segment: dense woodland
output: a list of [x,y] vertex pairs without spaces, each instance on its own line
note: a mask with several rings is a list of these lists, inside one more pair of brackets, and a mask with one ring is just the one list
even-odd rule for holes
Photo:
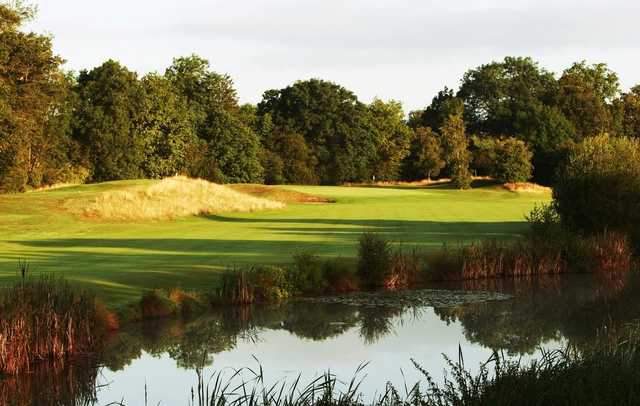
[[63,59],[52,52],[52,38],[22,30],[23,24],[35,15],[29,7],[0,5],[0,191],[21,191],[61,182],[93,182],[135,178],[159,178],[179,173],[223,183],[234,182],[316,184],[339,184],[347,182],[409,180],[449,176],[459,188],[469,187],[472,175],[489,175],[507,183],[532,180],[549,185],[572,145],[585,139],[605,133],[614,136],[640,137],[640,85],[623,93],[616,74],[602,63],[577,62],[559,74],[548,71],[530,58],[510,57],[474,68],[465,73],[457,90],[444,88],[429,102],[430,96],[425,94],[425,109],[406,114],[399,102],[376,100],[367,105],[345,87],[319,79],[298,81],[285,88],[266,90],[259,105],[239,104],[231,77],[215,72],[208,61],[195,55],[176,58],[163,74],[151,73],[141,77],[116,61],[108,60],[100,66],[76,74],[62,70]]

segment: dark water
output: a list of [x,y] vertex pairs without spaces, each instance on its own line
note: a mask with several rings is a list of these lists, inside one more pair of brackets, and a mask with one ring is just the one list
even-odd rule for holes
[[[30,376],[11,378],[0,383],[0,403],[10,405],[106,405],[115,401],[130,405],[188,405],[199,374],[206,380],[219,370],[228,378],[239,368],[263,369],[265,384],[294,380],[301,374],[301,382],[309,382],[328,370],[344,381],[350,380],[360,365],[369,362],[358,375],[362,380],[361,391],[370,398],[381,392],[389,381],[400,387],[413,384],[423,378],[410,362],[414,358],[439,382],[446,366],[443,354],[457,361],[461,349],[467,369],[475,370],[496,351],[528,361],[539,355],[541,349],[556,349],[568,345],[589,346],[598,334],[603,334],[616,325],[628,323],[640,318],[640,285],[635,277],[614,275],[607,277],[580,276],[510,281],[492,281],[440,288],[466,289],[467,293],[449,290],[437,291],[426,290],[393,294],[368,294],[349,297],[305,301],[270,307],[235,308],[188,320],[174,320],[142,324],[112,337],[105,353],[95,360],[84,359],[65,365],[43,366]],[[250,380],[254,375],[246,369],[236,380]],[[481,292],[501,292],[505,294],[487,294]]]

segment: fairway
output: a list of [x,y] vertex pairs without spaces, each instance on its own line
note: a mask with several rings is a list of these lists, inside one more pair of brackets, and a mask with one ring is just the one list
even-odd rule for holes
[[358,236],[365,230],[383,233],[394,242],[429,250],[438,249],[444,242],[455,243],[486,238],[512,239],[526,231],[525,215],[535,203],[550,198],[547,194],[510,192],[493,185],[466,191],[453,190],[443,186],[419,187],[341,187],[287,186],[283,188],[335,199],[335,203],[311,204],[289,204],[285,209],[251,213],[190,217],[171,221],[109,222],[83,219],[68,211],[73,199],[87,199],[99,192],[154,181],[126,181],[70,187],[22,194],[0,195],[0,275],[5,281],[16,278],[18,259],[29,260],[32,273],[55,272],[74,283],[94,290],[114,306],[133,301],[143,289],[161,287],[205,288],[215,282],[218,271],[228,266],[248,264],[284,264],[290,262],[292,253],[307,251],[328,257],[354,258]]

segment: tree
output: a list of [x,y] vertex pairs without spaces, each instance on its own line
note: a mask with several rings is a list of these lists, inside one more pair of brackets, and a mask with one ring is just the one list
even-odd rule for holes
[[492,175],[496,179],[504,183],[509,183],[526,182],[532,177],[532,153],[524,142],[513,137],[509,137],[496,141],[496,148],[494,169]]
[[415,139],[410,160],[414,172],[420,178],[426,178],[430,180],[432,176],[438,176],[440,172],[445,166],[445,162],[442,157],[442,150],[439,139],[439,135],[433,131],[430,127],[418,127],[415,131]]
[[576,131],[573,124],[566,118],[558,105],[559,85],[552,73],[542,68],[530,58],[519,58],[507,57],[501,62],[493,62],[468,71],[463,78],[462,84],[457,96],[463,100],[465,105],[465,119],[471,131],[481,136],[499,137],[508,134],[526,142],[534,152],[535,181],[547,184],[551,183],[558,163],[556,147],[574,139]]
[[600,133],[609,131],[613,129],[613,120],[611,104],[620,92],[617,74],[608,69],[607,65],[603,63],[589,65],[584,61],[574,64],[564,71],[559,81],[559,106],[564,115],[576,129],[577,141]]
[[[291,132],[281,128],[276,128],[269,133],[265,141],[265,150],[269,152],[266,157],[273,172],[269,183],[312,184],[317,184],[319,180],[316,174],[316,170],[317,162],[311,152],[303,136],[299,134]],[[280,179],[278,182],[278,167],[281,167]]]
[[413,133],[409,127],[404,123],[404,114],[401,103],[392,100],[386,103],[379,99],[375,99],[368,107],[374,134],[374,141],[376,145],[376,157],[373,163],[373,174],[380,180],[395,180],[399,177],[403,159],[409,154]]
[[567,163],[563,169],[553,190],[554,204],[561,218],[562,224],[568,229],[585,233],[600,233],[606,231],[615,231],[627,233],[633,238],[636,248],[640,250],[640,233],[637,226],[640,222],[640,211],[638,207],[640,200],[640,140],[626,137],[610,137],[607,133],[585,139],[571,153]]
[[[51,168],[65,163],[58,160],[65,157],[59,153],[60,145],[65,142],[69,132],[54,123],[64,111],[64,97],[66,93],[66,78],[59,68],[63,60],[53,54],[51,41],[49,37],[21,31],[21,26],[34,16],[34,10],[18,2],[12,5],[0,4],[0,191],[22,191],[28,186],[37,187],[42,184],[46,173],[52,173]],[[48,133],[51,128],[64,130],[60,132]]]
[[249,108],[241,109],[238,105],[236,93],[231,78],[227,75],[222,75],[212,71],[208,61],[193,54],[192,56],[174,59],[173,65],[166,70],[165,76],[172,84],[177,93],[186,100],[193,118],[197,136],[207,144],[200,153],[195,151],[197,165],[192,165],[191,174],[220,182],[261,182],[263,178],[263,169],[260,162],[260,139],[251,126],[252,113]]
[[445,160],[449,168],[453,184],[460,189],[467,189],[471,186],[472,177],[469,170],[470,156],[468,149],[468,139],[466,133],[465,125],[461,113],[450,116],[444,123],[440,131],[442,139],[442,144]]
[[377,157],[374,136],[366,106],[359,102],[353,93],[336,84],[318,79],[310,80],[297,82],[283,89],[266,91],[261,102],[258,106],[258,116],[270,115],[274,126],[303,136],[317,165],[316,174],[321,184],[337,184],[348,181],[359,181],[372,178],[372,163]]
[[81,71],[76,89],[80,100],[74,122],[74,136],[84,148],[86,159],[91,163],[92,180],[100,181],[141,178],[144,174],[142,168],[150,142],[144,129],[144,123],[146,111],[146,99],[145,90],[135,74],[113,60],[109,60],[91,71]]
[[176,93],[170,82],[163,77],[156,74],[150,74],[143,78],[142,82],[146,98],[142,129],[144,133],[143,138],[148,140],[148,146],[142,168],[146,177],[155,178],[160,178],[187,171],[190,154],[198,140],[196,134],[192,116],[185,99]]
[[441,128],[450,115],[461,113],[464,109],[464,105],[463,100],[455,96],[453,89],[445,87],[433,99],[431,103],[428,107],[421,111],[411,112],[408,124],[414,130],[420,127],[429,127],[433,129],[437,129]]
[[621,110],[621,128],[620,133],[626,136],[640,138],[640,84],[631,89],[628,93],[623,94],[621,98],[618,102],[619,107]]
[[552,106],[557,92],[557,83],[552,73],[540,68],[538,64],[530,58],[521,58],[507,57],[501,62],[492,62],[466,72],[463,77],[461,87],[456,96],[464,101],[464,109],[465,120],[468,124],[470,132],[498,136],[504,134],[516,134],[526,141],[536,144],[538,123],[530,123],[529,111],[541,111],[542,106]]

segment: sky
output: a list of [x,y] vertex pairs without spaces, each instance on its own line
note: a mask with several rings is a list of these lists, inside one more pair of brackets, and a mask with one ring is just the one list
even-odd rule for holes
[[28,28],[54,36],[55,51],[67,60],[65,68],[73,70],[90,69],[111,58],[142,74],[154,71],[163,72],[175,57],[195,53],[209,60],[216,72],[228,74],[234,79],[240,102],[258,103],[265,90],[284,87],[297,80],[320,78],[338,83],[353,91],[365,103],[375,98],[400,100],[407,111],[423,108],[443,86],[457,88],[464,71],[509,56],[531,56],[547,69],[558,73],[576,61],[605,62],[619,75],[623,91],[640,82],[640,30],[637,26],[640,4],[638,0],[290,0],[30,0],[39,7],[38,17]]

